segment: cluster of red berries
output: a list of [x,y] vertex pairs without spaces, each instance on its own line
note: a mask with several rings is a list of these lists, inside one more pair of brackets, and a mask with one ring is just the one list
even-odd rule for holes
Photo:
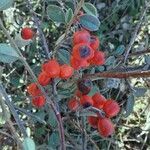
[[[58,60],[52,59],[42,65],[42,70],[41,72],[38,76],[38,81],[40,85],[45,86],[46,86],[51,83],[52,79],[57,78],[66,79],[70,78],[73,74],[74,73],[74,69],[69,65],[65,64],[61,65],[56,61]],[[27,90],[29,94],[33,97],[32,100],[32,104],[37,107],[42,107],[45,103],[45,99],[43,95],[42,94],[41,90],[38,88],[36,83],[32,83],[28,86]]]
[[107,99],[102,95],[99,93],[95,93],[92,97],[87,95],[89,92],[91,87],[91,83],[90,80],[86,79],[79,81],[78,86],[78,90],[76,93],[76,97],[72,98],[68,103],[68,106],[70,110],[75,111],[81,106],[84,108],[91,106],[104,112],[105,115],[104,116],[97,114],[96,113],[96,117],[92,116],[89,116],[88,119],[89,124],[94,128],[97,128],[101,136],[106,137],[107,137],[113,133],[114,131],[114,126],[110,119],[118,114],[120,110],[120,107],[117,102],[111,99]]
[[83,30],[78,31],[74,33],[73,38],[73,47],[71,59],[71,64],[73,68],[77,70],[79,69],[88,67],[90,65],[103,65],[105,62],[105,56],[103,52],[98,50],[100,42],[99,41],[98,37],[95,36],[90,34],[88,31],[83,29]]

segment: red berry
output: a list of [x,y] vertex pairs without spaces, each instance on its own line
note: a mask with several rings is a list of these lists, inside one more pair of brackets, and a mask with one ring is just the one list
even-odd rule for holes
[[107,100],[103,107],[103,109],[107,117],[111,118],[115,116],[119,113],[120,109],[120,107],[116,101],[110,99],[108,100]]
[[38,82],[43,86],[44,86],[48,85],[51,79],[52,78],[49,78],[47,74],[45,72],[41,72],[38,77]]
[[114,130],[114,126],[110,119],[106,118],[101,118],[100,120],[99,118],[98,125],[98,130],[101,136],[106,137],[107,137],[113,134]]
[[93,35],[92,37],[91,35],[90,44],[90,45],[93,50],[97,50],[99,47],[99,41],[98,37],[97,37]]
[[98,122],[99,121],[98,117],[90,116],[88,118],[88,122],[93,128],[97,128]]
[[80,43],[80,44],[75,45],[73,48],[72,54],[74,58],[78,59],[79,61],[81,59],[88,60],[94,57],[94,51],[88,44],[84,43]]
[[89,66],[89,62],[88,64],[87,60],[82,59],[81,61],[81,59],[79,60],[74,57],[71,57],[71,65],[75,70],[79,70],[79,69],[88,67]]
[[42,96],[40,96],[32,99],[32,103],[35,107],[40,108],[44,106],[46,101],[45,102],[45,98]]
[[22,29],[21,32],[21,37],[25,40],[27,40],[32,39],[35,33],[34,32],[31,28],[27,27],[26,27]]
[[60,78],[64,79],[68,79],[69,78],[73,75],[74,71],[74,69],[70,66],[66,64],[65,64],[61,66],[60,69]]
[[37,96],[42,94],[41,90],[38,88],[36,83],[31,83],[27,88],[28,93],[32,96]]
[[92,96],[93,102],[93,106],[99,109],[102,109],[104,104],[106,103],[106,98],[102,95],[100,93],[96,93]]
[[91,97],[87,95],[83,95],[80,99],[80,104],[85,108],[86,108],[93,105],[93,101]]
[[79,106],[79,101],[78,103],[77,99],[73,98],[74,99],[69,100],[68,104],[68,108],[73,111],[76,111],[77,110]]
[[77,87],[78,85],[78,90],[84,95],[88,94],[90,92],[93,85],[91,80],[89,79],[80,79],[78,82]]
[[90,41],[90,33],[89,32],[85,30],[80,30],[82,31],[78,31],[74,33],[73,38],[73,45],[75,45],[81,43],[89,43]]
[[105,62],[105,54],[103,52],[99,51],[95,51],[94,54],[94,56],[89,62],[94,65],[103,65]]
[[58,62],[56,61],[58,60],[53,59],[47,62],[48,63],[43,64],[42,69],[47,75],[49,78],[54,78],[59,77],[60,73],[60,66]]

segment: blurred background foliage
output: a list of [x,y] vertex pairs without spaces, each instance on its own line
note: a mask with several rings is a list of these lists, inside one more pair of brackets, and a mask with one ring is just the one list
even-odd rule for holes
[[[137,79],[130,79],[126,80],[122,79],[103,79],[93,81],[94,86],[90,94],[91,95],[97,91],[99,91],[108,98],[111,97],[117,100],[122,107],[121,113],[113,121],[116,126],[116,132],[112,137],[105,139],[100,137],[98,133],[87,124],[86,117],[84,117],[84,126],[86,130],[85,134],[87,141],[87,150],[94,150],[98,149],[107,150],[150,150],[150,91],[150,78],[139,78]],[[128,58],[128,66],[124,68],[122,61],[123,60],[126,48],[130,41],[137,24],[139,22],[141,13],[145,7],[145,0],[86,0],[96,7],[98,16],[101,23],[99,30],[94,32],[100,39],[100,47],[107,55],[106,65],[102,66],[83,70],[83,73],[92,73],[101,72],[119,67],[121,67],[124,71],[141,69],[142,70],[150,70],[150,55],[148,54],[136,55]],[[30,103],[30,98],[26,91],[26,86],[33,81],[22,64],[18,60],[15,63],[9,64],[0,63],[1,79],[17,110],[27,129],[28,134],[32,136],[39,150],[51,149],[54,150],[59,146],[59,136],[57,130],[57,123],[53,112],[45,106],[43,109],[38,110],[33,108]],[[88,112],[76,113],[70,113],[67,107],[68,98],[74,94],[76,87],[73,82],[69,81],[65,82],[58,80],[58,94],[60,101],[61,111],[64,121],[65,132],[67,148],[69,150],[81,149],[82,140],[81,116],[85,116],[89,115]],[[55,4],[65,10],[70,8],[74,11],[74,0],[32,0],[33,9],[36,13],[39,19],[50,49],[53,54],[56,42],[59,37],[65,32],[66,24],[60,23],[55,23],[47,17],[46,8],[51,4]],[[14,7],[1,12],[0,15],[4,22],[11,36],[15,39],[23,26],[30,26],[37,28],[33,23],[33,19],[29,8],[24,0],[15,0]],[[46,55],[43,49],[43,46],[38,36],[27,46],[21,48],[23,54],[36,75],[40,72],[41,65],[46,59]],[[148,10],[144,17],[143,21],[131,51],[132,54],[140,51],[148,50],[150,45],[149,39],[150,35],[150,10]],[[10,133],[5,124],[4,118],[0,117],[0,149],[4,150],[11,149],[16,149],[13,139],[3,133],[3,132]],[[64,62],[69,63],[69,52],[71,49],[71,39],[67,39],[58,49],[56,55],[60,62]],[[0,29],[0,43],[8,42],[7,38]],[[71,35],[75,28],[71,28],[70,35]],[[50,92],[48,96],[52,96]]]

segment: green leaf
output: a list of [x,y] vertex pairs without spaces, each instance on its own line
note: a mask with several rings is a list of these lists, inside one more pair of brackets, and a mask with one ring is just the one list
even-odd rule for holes
[[65,22],[68,23],[70,23],[68,22],[72,19],[73,15],[73,12],[71,8],[69,8],[66,13],[65,18]]
[[123,54],[125,50],[125,46],[123,45],[119,45],[113,54],[118,56]]
[[9,45],[4,43],[0,43],[0,62],[7,63],[12,63],[19,59],[19,56],[13,47],[9,46]]
[[65,23],[65,15],[63,10],[61,10],[63,9],[55,5],[49,5],[47,9],[47,13],[49,18],[53,21],[59,23]]
[[105,65],[109,66],[114,64],[116,61],[116,60],[114,56],[111,56],[107,58],[106,61]]
[[144,96],[145,92],[146,94],[147,89],[145,88],[139,88],[135,87],[134,90],[135,90],[133,94],[137,97],[140,97]]
[[30,138],[28,137],[24,139],[23,144],[23,150],[35,150],[35,144],[33,140]]
[[58,132],[53,132],[50,136],[48,143],[48,144],[51,148],[56,149],[59,145],[60,141],[59,134]]
[[63,49],[59,49],[57,52],[57,54],[56,54],[58,59],[60,62],[61,63],[70,64],[70,54],[67,50]]
[[14,1],[15,0],[0,0],[0,11],[2,11],[9,8],[10,7],[11,7]]
[[134,106],[135,102],[134,96],[132,93],[130,96],[129,94],[127,101],[125,110],[126,110],[125,118],[126,117],[128,117],[133,111]]
[[56,127],[57,126],[57,122],[56,117],[53,111],[50,109],[49,112],[48,116],[49,114],[48,119],[48,121],[47,121],[52,127]]
[[97,10],[94,5],[93,5],[90,3],[86,2],[85,4],[84,2],[83,8],[86,13],[90,15],[98,16]]
[[86,15],[83,15],[79,17],[81,25],[85,28],[90,31],[97,31],[98,30],[100,26],[100,22],[98,18],[92,15],[84,14]]

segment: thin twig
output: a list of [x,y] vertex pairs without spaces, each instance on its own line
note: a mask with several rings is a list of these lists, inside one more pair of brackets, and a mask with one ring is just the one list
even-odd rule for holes
[[[20,140],[20,138],[17,134],[17,132],[14,127],[12,121],[11,122],[10,117],[7,116],[9,116],[8,111],[5,106],[5,103],[2,97],[3,95],[1,92],[0,99],[0,103],[3,113],[4,116],[7,124],[8,125],[11,132],[14,137],[13,139],[15,139],[19,147],[22,148],[22,144]],[[6,134],[5,134],[5,135],[9,136]]]
[[40,23],[38,18],[36,14],[33,9],[32,4],[31,6],[30,0],[27,0],[27,3],[30,11],[33,17],[33,18],[35,25],[36,23],[37,29],[39,32],[40,36],[38,37],[40,37],[42,42],[44,42],[42,44],[44,48],[48,58],[52,57],[50,55],[50,53],[49,48],[47,43],[46,40],[46,39],[42,30],[40,26]]
[[7,94],[5,90],[5,89],[1,83],[0,86],[0,91],[3,96],[4,96],[5,100],[5,102],[9,108],[12,114],[13,115],[16,122],[20,130],[24,137],[24,138],[27,137],[26,129],[25,128],[23,124],[22,124],[18,114],[17,113],[13,105],[10,100],[10,99]]
[[76,11],[75,9],[74,15],[68,24],[68,26],[66,28],[65,35],[65,39],[67,35],[70,30],[71,27],[79,12],[83,5],[84,1],[85,0],[80,0],[80,1],[77,6]]
[[142,13],[141,11],[140,19],[137,25],[136,26],[131,38],[129,45],[127,46],[125,55],[124,60],[124,65],[126,63],[128,56],[134,43],[136,38],[141,25],[144,17],[148,8],[150,4],[149,2],[145,7],[145,9],[144,7]]
[[150,70],[146,71],[137,71],[123,72],[115,72],[111,71],[113,72],[107,72],[106,70],[106,72],[91,74],[87,74],[83,77],[86,78],[91,78],[89,79],[93,80],[101,78],[131,78],[129,77],[133,78],[137,78],[144,77],[142,78],[150,77]]

